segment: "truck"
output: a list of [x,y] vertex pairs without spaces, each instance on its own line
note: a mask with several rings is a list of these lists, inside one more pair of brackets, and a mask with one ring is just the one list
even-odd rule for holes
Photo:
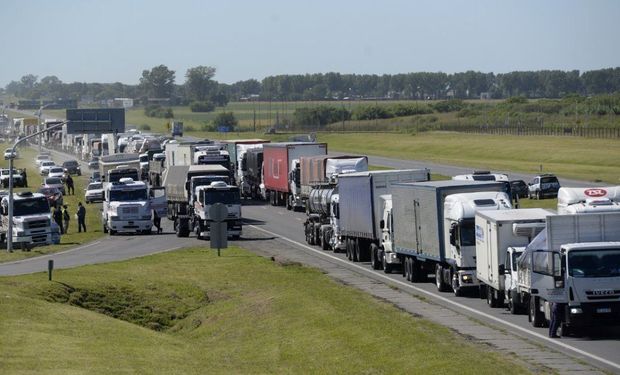
[[534,327],[545,326],[550,320],[552,303],[559,304],[562,318],[561,335],[579,334],[584,327],[593,326],[602,326],[606,327],[620,325],[620,243],[620,213],[615,212],[569,215],[558,215],[548,216],[546,220],[546,228],[528,245],[518,261],[517,269],[517,297],[514,302],[528,311],[528,319]]
[[183,137],[183,132],[184,126],[182,121],[179,121],[171,120],[170,123],[171,136],[174,137],[176,136]]
[[[21,248],[27,250],[34,246],[52,245],[51,215],[49,203],[45,195],[39,193],[25,192],[21,192],[13,194],[13,215],[12,238],[13,243],[19,244]],[[7,240],[8,228],[8,212],[9,196],[3,196],[0,205],[0,239],[3,243]]]
[[[150,234],[153,224],[153,216],[155,211],[159,217],[166,216],[166,197],[163,189],[149,189],[148,185],[142,181],[136,181],[130,178],[125,177],[117,181],[109,182],[104,185],[104,196],[101,214],[102,225],[104,233],[108,233],[112,236],[118,233],[137,233]],[[155,194],[156,190],[161,194]]]
[[558,192],[558,199],[557,208],[558,214],[571,214],[616,211],[620,211],[620,186],[615,186],[611,187],[596,187],[574,188],[561,187]]
[[190,165],[195,164],[194,159],[194,154],[197,147],[204,146],[212,146],[215,142],[208,140],[203,141],[193,142],[170,142],[165,145],[164,152],[167,166],[180,165]]
[[[110,182],[108,177],[109,171],[123,169],[129,170],[130,169],[135,169],[139,177],[140,168],[140,161],[139,154],[135,153],[118,153],[102,156],[99,159],[99,169],[101,177],[104,182]],[[139,178],[135,176],[134,180],[137,181]]]
[[194,205],[193,227],[198,239],[210,236],[210,228],[213,221],[209,213],[210,208],[216,203],[220,203],[226,206],[228,214],[225,220],[227,224],[227,234],[234,239],[238,239],[242,233],[242,217],[239,186],[230,185],[223,181],[214,181],[207,185],[202,185],[197,187],[195,193],[196,197],[193,201]]
[[210,185],[212,182],[217,181],[229,182],[229,170],[220,165],[174,165],[169,167],[164,171],[163,180],[163,185],[166,191],[167,203],[167,218],[174,222],[174,227],[177,237],[187,237],[194,226],[194,204],[196,200],[196,187],[201,186]]
[[224,140],[223,143],[225,145],[230,157],[231,169],[233,171],[234,179],[231,183],[241,186],[243,172],[241,168],[242,159],[247,150],[257,147],[270,142],[270,140],[258,139],[232,139],[228,140]]
[[255,147],[248,149],[244,155],[243,155],[240,168],[242,172],[241,183],[240,187],[242,197],[249,197],[253,199],[264,198],[265,194],[263,175],[263,149],[262,145],[255,145]]
[[329,185],[335,185],[337,181],[337,176],[347,173],[368,171],[368,158],[365,156],[341,155],[319,155],[317,156],[303,156],[299,158],[300,172],[300,195],[302,200],[306,201],[314,188]]
[[440,291],[452,290],[457,297],[468,290],[477,290],[479,286],[476,276],[474,216],[477,211],[511,209],[510,196],[505,192],[506,186],[503,182],[493,182],[448,180],[400,184],[394,186],[392,196],[393,247],[395,254],[388,255],[398,257],[402,265],[403,274],[408,281],[417,282],[426,280],[428,273],[435,273],[436,288]]
[[426,181],[430,179],[430,171],[426,169],[412,169],[408,170],[397,170],[369,171],[344,174],[338,177],[338,206],[335,213],[340,228],[333,228],[334,233],[340,232],[336,240],[344,245],[348,259],[355,262],[360,261],[376,260],[384,250],[381,224],[383,211],[386,204],[385,199],[389,198],[395,184],[400,183],[418,181]]
[[323,155],[327,154],[327,143],[295,142],[284,142],[282,143],[269,143],[263,145],[263,172],[265,188],[271,204],[275,206],[286,205],[287,209],[306,208],[302,202],[300,192],[301,186],[299,160],[301,156],[308,156]]
[[486,296],[487,304],[491,307],[501,307],[507,303],[512,314],[517,314],[518,307],[510,302],[515,298],[510,298],[511,293],[516,294],[516,280],[517,260],[531,240],[546,227],[546,217],[555,214],[548,210],[537,208],[530,209],[488,210],[475,212],[475,251],[476,275],[481,287],[481,296]]

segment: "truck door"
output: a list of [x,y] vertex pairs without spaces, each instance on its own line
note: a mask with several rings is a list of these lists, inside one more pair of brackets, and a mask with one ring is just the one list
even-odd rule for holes
[[567,302],[561,269],[561,260],[559,252],[547,251],[537,251],[532,253],[532,270],[531,289],[536,289],[539,296],[545,300],[552,302]]
[[156,212],[159,217],[163,217],[167,216],[167,203],[165,191],[165,187],[155,187],[150,189],[150,202],[152,210]]

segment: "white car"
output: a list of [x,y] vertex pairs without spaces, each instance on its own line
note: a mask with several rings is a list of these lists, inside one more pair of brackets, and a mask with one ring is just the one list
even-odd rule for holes
[[54,177],[63,178],[64,176],[64,168],[62,167],[56,166],[52,166],[54,167],[50,167],[48,171],[48,177]]
[[57,188],[61,191],[64,196],[65,194],[65,187],[63,182],[61,178],[55,177],[45,177],[42,186],[45,187],[53,187]]
[[49,173],[49,169],[52,167],[56,166],[54,162],[50,160],[51,161],[42,161],[40,164],[39,170],[41,175],[46,175]]
[[13,158],[13,159],[18,158],[18,154],[16,149],[13,153],[11,148],[8,149],[7,148],[4,154],[4,159],[7,160]]
[[86,203],[97,202],[102,202],[104,193],[103,190],[103,184],[100,182],[92,182],[94,183],[90,183],[86,189],[85,196],[85,201]]
[[41,163],[44,161],[51,161],[49,155],[45,155],[41,154],[43,155],[38,155],[35,160],[35,165],[36,163],[37,168],[41,167]]

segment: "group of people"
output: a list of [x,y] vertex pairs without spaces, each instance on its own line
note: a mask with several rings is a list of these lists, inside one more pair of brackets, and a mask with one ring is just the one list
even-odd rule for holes
[[[71,217],[69,213],[67,205],[63,205],[62,208],[58,206],[54,207],[53,214],[52,214],[54,222],[59,226],[60,232],[62,234],[67,234]],[[84,207],[81,202],[78,202],[78,209],[76,214],[78,223],[78,232],[86,231],[85,219],[86,211]]]

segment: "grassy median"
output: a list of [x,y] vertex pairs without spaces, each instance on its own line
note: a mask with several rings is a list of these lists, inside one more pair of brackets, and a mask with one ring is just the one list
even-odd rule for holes
[[0,374],[133,373],[167,373],[190,374],[223,373],[443,373],[479,374],[492,373],[510,374],[527,372],[509,358],[476,345],[446,328],[415,317],[353,288],[338,284],[318,270],[294,264],[281,264],[234,247],[224,250],[220,258],[214,251],[203,248],[192,248],[127,261],[56,271],[51,283],[43,273],[14,277],[0,277],[0,333]]

